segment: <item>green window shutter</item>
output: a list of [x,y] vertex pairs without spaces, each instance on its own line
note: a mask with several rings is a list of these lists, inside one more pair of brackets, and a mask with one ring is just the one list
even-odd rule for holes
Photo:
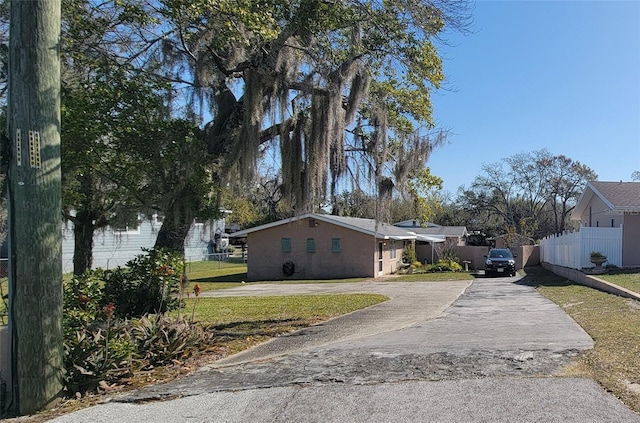
[[316,251],[315,240],[315,238],[307,238],[307,252],[309,252],[311,253]]
[[281,242],[282,250],[283,253],[290,253],[291,251],[291,238],[281,238]]
[[331,243],[332,252],[337,253],[341,252],[341,239],[339,238],[332,238],[332,245]]

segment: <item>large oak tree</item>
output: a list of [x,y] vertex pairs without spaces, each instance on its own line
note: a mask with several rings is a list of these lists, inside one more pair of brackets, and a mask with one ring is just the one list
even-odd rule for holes
[[[430,93],[442,83],[444,76],[434,40],[448,25],[461,29],[466,25],[467,11],[465,2],[364,1],[231,1],[203,2],[188,0],[154,2],[153,13],[161,15],[154,33],[157,47],[146,49],[145,58],[157,60],[161,67],[158,73],[173,83],[177,94],[173,104],[186,105],[185,114],[203,119],[209,156],[225,158],[225,182],[241,186],[255,175],[258,161],[268,153],[281,167],[283,200],[297,213],[318,209],[328,199],[334,206],[342,183],[355,187],[372,180],[378,198],[388,199],[393,189],[409,178],[419,177],[432,150],[444,142],[445,137],[431,131],[435,128],[431,115]],[[185,214],[163,224],[161,232],[179,232],[191,217]],[[179,237],[158,237],[179,241],[166,246],[180,250]]]

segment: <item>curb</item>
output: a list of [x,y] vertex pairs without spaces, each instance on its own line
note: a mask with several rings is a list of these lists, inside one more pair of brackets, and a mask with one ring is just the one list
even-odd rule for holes
[[640,301],[640,294],[614,284],[594,276],[585,274],[578,270],[542,262],[542,267],[557,275],[564,277],[576,283],[616,295],[637,300]]

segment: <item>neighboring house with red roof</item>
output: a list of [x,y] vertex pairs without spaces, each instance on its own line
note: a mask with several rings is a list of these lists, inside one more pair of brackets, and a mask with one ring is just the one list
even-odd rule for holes
[[583,227],[622,227],[622,265],[626,267],[631,266],[640,266],[640,182],[609,182],[596,181],[588,183],[572,212],[571,219],[579,221]]
[[316,279],[327,279],[361,277],[376,277],[394,273],[402,267],[402,257],[405,246],[420,237],[411,231],[371,219],[354,218],[314,213],[305,214],[233,233],[232,237],[246,237],[248,250],[247,263],[247,279],[252,280]]

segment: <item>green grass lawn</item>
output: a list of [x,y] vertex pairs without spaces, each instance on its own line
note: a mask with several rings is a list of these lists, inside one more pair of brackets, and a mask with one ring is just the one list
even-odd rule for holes
[[[266,283],[289,284],[332,283],[356,283],[372,279],[362,278],[354,278],[322,280],[291,280],[257,281],[247,282],[247,264],[236,262],[200,261],[187,263],[187,269],[189,284],[186,291],[191,292],[197,283],[203,291],[230,288],[240,286],[244,283],[251,284],[262,284]],[[415,282],[461,280],[472,280],[473,276],[468,273],[460,272],[439,272],[435,273],[426,273],[402,275],[385,277],[378,280],[396,282]]]
[[171,313],[175,316],[180,316],[200,323],[206,327],[208,332],[214,335],[214,345],[228,355],[247,349],[270,338],[315,324],[342,315],[386,301],[388,297],[377,294],[335,294],[331,295],[304,295],[253,297],[235,297],[186,299],[182,308]]
[[[567,375],[587,376],[595,380],[606,390],[614,394],[635,412],[640,412],[640,392],[633,388],[634,384],[640,384],[640,302],[606,293],[577,284],[538,267],[526,269],[526,277],[520,281],[536,287],[539,292],[557,304],[579,324],[596,341],[593,349],[581,353],[577,367],[567,370]],[[639,275],[616,275],[615,281],[635,281]]]
[[194,320],[207,324],[219,324],[223,325],[252,322],[274,322],[304,320],[320,321],[341,315],[388,300],[387,296],[376,294],[333,294],[329,295],[302,295],[280,296],[232,297],[213,298],[187,299],[181,313],[186,317],[190,317],[194,309]]
[[609,274],[597,275],[597,277],[604,280],[619,286],[630,290],[635,292],[640,293],[640,272],[636,273],[631,273]]

